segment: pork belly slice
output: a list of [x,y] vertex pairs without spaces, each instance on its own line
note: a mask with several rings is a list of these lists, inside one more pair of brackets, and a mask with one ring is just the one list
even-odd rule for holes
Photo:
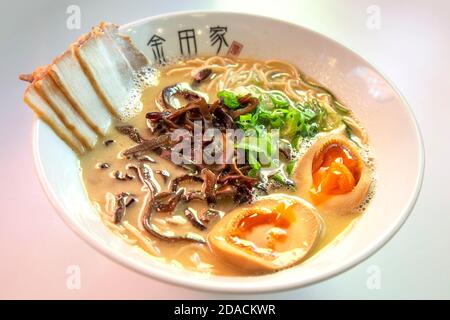
[[97,135],[92,128],[90,128],[84,120],[73,107],[70,102],[51,77],[47,74],[41,79],[36,81],[31,85],[34,85],[38,92],[46,101],[63,123],[78,139],[87,149],[92,149],[95,145],[98,139]]
[[131,100],[130,94],[135,86],[136,72],[148,65],[148,61],[127,38],[117,33],[117,27],[113,25],[103,23],[98,27],[94,28],[89,37],[78,46],[76,46],[75,51],[80,62],[85,71],[98,93],[114,115],[123,120],[127,119],[134,116],[138,110]]
[[145,55],[140,52],[137,48],[132,42],[129,36],[123,35],[118,32],[118,26],[114,24],[102,22],[99,27],[113,40],[119,49],[125,57],[133,70],[133,71],[137,72],[148,66],[149,62]]
[[48,125],[52,128],[52,129],[63,141],[77,153],[82,153],[85,151],[85,147],[82,144],[68,128],[64,124],[58,116],[43,97],[41,96],[33,85],[31,85],[25,90],[24,100],[27,105]]
[[74,45],[68,50],[62,56],[56,59],[50,67],[49,73],[58,86],[66,96],[72,105],[78,112],[90,127],[99,135],[105,135],[112,121],[112,116],[105,104],[99,96],[80,64],[74,52]]
[[20,79],[31,83],[25,93],[25,101],[56,133],[76,151],[81,153],[92,148],[100,137],[106,135],[116,117],[121,120],[125,120],[136,115],[140,111],[139,88],[137,81],[136,74],[149,65],[147,58],[135,47],[129,37],[118,33],[118,26],[108,23],[102,23],[90,32],[78,38],[65,53],[55,59],[50,65],[37,68],[32,74],[20,75]]

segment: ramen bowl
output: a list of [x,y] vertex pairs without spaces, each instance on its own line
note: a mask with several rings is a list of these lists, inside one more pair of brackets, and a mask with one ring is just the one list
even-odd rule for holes
[[51,129],[40,120],[36,120],[34,132],[34,153],[37,170],[43,186],[49,198],[61,217],[77,234],[100,252],[127,267],[153,278],[181,286],[210,291],[246,293],[259,293],[303,287],[336,275],[358,264],[382,247],[399,229],[413,208],[421,186],[424,163],[423,147],[419,131],[412,112],[400,94],[384,76],[365,60],[347,48],[326,37],[297,25],[266,17],[238,13],[216,12],[185,12],[152,17],[121,26],[121,32],[129,35],[137,47],[153,62],[168,61],[172,58],[230,54],[241,57],[259,59],[279,59],[291,62],[306,74],[333,91],[338,98],[351,109],[367,130],[376,166],[376,191],[367,210],[348,230],[332,243],[304,262],[291,268],[268,275],[229,277],[196,273],[169,265],[128,244],[114,234],[103,224],[99,215],[86,194],[80,173],[79,161],[75,153],[55,135]]

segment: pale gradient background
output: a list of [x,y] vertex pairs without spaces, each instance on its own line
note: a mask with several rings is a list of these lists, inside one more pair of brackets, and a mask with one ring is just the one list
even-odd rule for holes
[[[0,176],[0,298],[115,298],[157,299],[197,298],[450,298],[450,172],[449,168],[450,148],[448,143],[450,114],[449,94],[450,90],[450,2],[446,1],[247,1],[153,1],[46,1],[2,0],[0,4],[1,65],[0,148],[1,161]],[[26,85],[17,81],[17,75],[45,63],[66,48],[69,42],[101,20],[124,23],[155,14],[192,9],[218,9],[258,13],[288,20],[320,32],[355,50],[374,64],[394,82],[413,108],[424,136],[426,155],[426,169],[422,192],[414,211],[399,233],[380,251],[353,269],[333,279],[302,289],[274,294],[245,296],[211,294],[183,289],[143,277],[109,260],[87,245],[65,226],[47,200],[35,173],[33,161],[31,139],[33,114],[22,104],[22,92]],[[71,4],[80,5],[82,13],[81,30],[66,30],[66,7]],[[79,265],[81,269],[81,289],[69,290],[66,286],[66,270],[69,265]],[[370,30],[366,27],[367,9],[370,5],[378,5],[381,10],[381,30]],[[374,264],[381,272],[381,290],[367,289],[368,268]]]

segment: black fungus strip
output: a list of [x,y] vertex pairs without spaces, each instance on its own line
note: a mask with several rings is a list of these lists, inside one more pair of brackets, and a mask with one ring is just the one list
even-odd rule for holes
[[122,134],[126,135],[133,141],[137,143],[142,143],[143,141],[137,129],[132,126],[128,125],[123,125],[125,126],[116,126],[116,130]]
[[239,98],[239,103],[247,105],[244,107],[239,109],[233,110],[229,112],[232,118],[235,119],[244,114],[250,113],[251,112],[255,110],[259,103],[258,99],[254,97],[251,97],[250,94],[247,95],[241,98]]
[[232,117],[221,107],[215,109],[213,115],[214,113],[215,118],[213,122],[214,126],[220,129],[233,129],[237,128]]
[[105,162],[106,163],[102,163],[98,164],[98,168],[103,169],[105,169],[110,168],[110,164]]
[[126,193],[123,192],[117,195],[116,196],[116,207],[117,205],[114,215],[114,223],[117,224],[121,222],[125,214],[126,208],[126,199],[129,195],[130,194]]
[[153,191],[154,192],[160,188],[156,185],[156,181],[154,181],[153,176],[152,169],[147,165],[143,163],[140,163],[139,167],[137,167],[137,169],[138,175],[142,183],[144,183],[148,188],[148,189]]
[[221,198],[221,197],[232,196],[236,194],[237,190],[235,186],[227,184],[221,187],[216,190],[216,197]]
[[206,200],[206,197],[204,193],[200,191],[191,191],[189,192],[185,192],[185,194],[183,196],[183,201],[188,202],[195,200],[199,200],[204,201]]
[[212,116],[210,112],[208,103],[206,102],[204,98],[200,98],[190,103],[194,103],[197,104],[200,112],[202,116],[205,120],[210,121],[212,120]]
[[197,242],[203,244],[207,243],[204,237],[196,233],[190,232],[183,235],[170,235],[166,234],[155,227],[151,221],[152,215],[152,209],[148,209],[150,210],[144,215],[142,220],[144,228],[148,232],[159,239],[171,242],[180,241],[186,241]]
[[127,208],[134,204],[136,202],[137,202],[136,198],[132,197],[126,202],[125,207]]
[[176,110],[172,102],[172,101],[175,96],[180,95],[189,101],[199,98],[199,95],[193,91],[191,87],[187,84],[183,83],[177,83],[167,87],[162,90],[160,100],[165,108],[172,110]]
[[145,155],[141,156],[136,156],[136,158],[138,161],[145,162],[156,163],[156,160],[155,160],[149,156],[148,155]]
[[127,180],[131,180],[135,179],[135,176],[128,173],[127,174],[126,172],[125,177]]
[[224,183],[231,180],[239,180],[244,181],[250,183],[257,183],[258,181],[258,179],[240,174],[229,174],[219,178],[218,180],[220,183]]
[[196,214],[195,214],[191,208],[187,208],[184,210],[184,214],[194,227],[200,230],[205,230],[206,228],[202,221],[200,221]]
[[172,180],[171,186],[171,190],[175,192],[176,190],[177,192],[180,183],[185,181],[202,182],[203,182],[203,178],[200,177],[195,175],[187,174],[178,177]]
[[202,188],[202,192],[205,194],[208,204],[211,204],[216,203],[215,187],[217,179],[217,176],[210,170],[206,168],[204,168],[201,172],[201,176],[203,180]]
[[173,212],[180,201],[184,193],[184,189],[180,189],[176,192],[167,193],[164,197],[158,197],[158,199],[155,195],[154,207],[156,211],[161,212]]
[[117,169],[114,173],[115,180],[116,179],[122,181],[124,181],[128,179],[118,170]]
[[154,205],[153,198],[150,194],[150,199],[148,202],[143,215],[142,216],[142,223],[145,230],[154,236],[160,239],[171,242],[180,241],[189,241],[196,242],[204,244],[206,243],[204,237],[196,233],[190,232],[183,235],[170,235],[166,234],[158,228],[152,223],[152,217],[154,210]]
[[167,111],[162,111],[164,112],[150,112],[146,113],[146,119],[150,120],[152,122],[158,122],[163,119],[170,115],[171,113]]
[[105,141],[104,140],[104,145],[107,146],[108,146],[116,141],[113,141],[115,140],[109,139]]
[[171,134],[167,133],[154,138],[150,140],[147,140],[135,146],[124,151],[123,154],[124,156],[128,156],[137,154],[142,152],[151,151],[164,146],[170,146],[172,143],[171,138]]
[[212,69],[210,68],[205,68],[199,71],[193,76],[194,80],[194,84],[198,84],[203,81],[207,79],[211,74],[212,73]]
[[199,105],[196,101],[188,103],[186,106],[178,109],[169,115],[166,119],[170,120],[171,121],[176,121],[183,116],[189,111],[193,110],[197,110],[199,109]]

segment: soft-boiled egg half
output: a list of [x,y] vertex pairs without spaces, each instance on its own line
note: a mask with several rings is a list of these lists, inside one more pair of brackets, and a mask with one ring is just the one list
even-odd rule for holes
[[348,214],[354,213],[365,199],[367,195],[371,182],[371,177],[370,170],[351,140],[342,134],[331,134],[318,139],[298,161],[295,171],[294,176],[297,188],[297,195],[312,203],[321,213]]
[[233,210],[214,226],[208,237],[208,242],[212,250],[227,261],[242,268],[256,272],[267,272],[286,268],[299,262],[311,251],[320,235],[322,222],[315,208],[301,198],[279,194],[275,194],[260,199],[252,204],[239,207]]

